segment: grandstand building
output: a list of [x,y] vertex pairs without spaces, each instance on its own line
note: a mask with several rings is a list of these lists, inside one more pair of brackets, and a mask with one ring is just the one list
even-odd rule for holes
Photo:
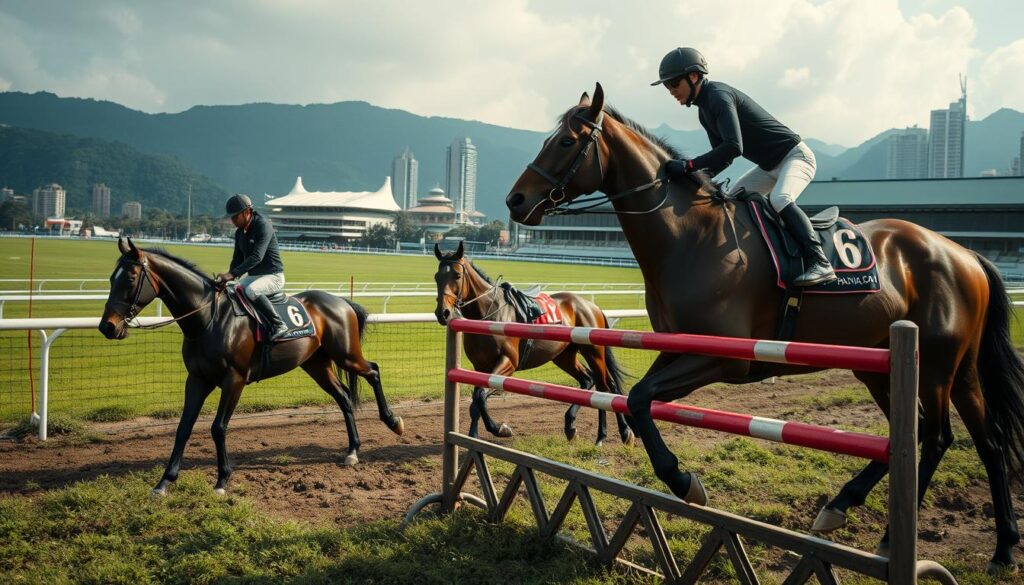
[[[913,222],[938,232],[968,248],[978,251],[993,261],[1009,279],[1024,280],[1024,177],[994,177],[988,178],[823,181],[813,182],[797,201],[810,215],[833,205],[838,205],[843,216],[856,223],[881,218],[897,218]],[[513,243],[520,254],[531,254],[610,258],[632,258],[615,215],[548,216],[540,226],[514,225]]]
[[291,191],[286,195],[266,201],[264,212],[273,222],[278,238],[285,240],[307,240],[352,243],[361,238],[372,225],[379,224],[392,225],[394,216],[400,209],[393,196],[390,177],[386,178],[381,188],[372,192],[308,192],[299,176]]

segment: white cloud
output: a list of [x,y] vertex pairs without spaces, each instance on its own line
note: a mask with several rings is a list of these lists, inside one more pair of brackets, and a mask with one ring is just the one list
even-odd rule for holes
[[195,105],[263,101],[307,103],[360,100],[422,114],[458,117],[539,130],[549,130],[555,117],[601,80],[611,101],[625,113],[651,126],[697,127],[695,111],[680,108],[659,88],[649,88],[663,53],[676,46],[698,46],[708,57],[714,78],[737,86],[802,135],[851,145],[889,127],[927,123],[929,111],[958,98],[957,73],[968,72],[974,80],[970,104],[976,118],[1004,105],[1024,109],[1023,39],[984,55],[975,46],[977,26],[967,9],[955,7],[941,12],[904,14],[897,0],[661,0],[643,3],[592,0],[583,11],[577,4],[511,0],[501,3],[449,0],[421,3],[308,0],[290,3],[231,0],[212,4],[193,0],[170,4],[107,0],[101,5],[39,0],[0,8],[0,75],[9,89],[103,98],[147,111],[179,111]]

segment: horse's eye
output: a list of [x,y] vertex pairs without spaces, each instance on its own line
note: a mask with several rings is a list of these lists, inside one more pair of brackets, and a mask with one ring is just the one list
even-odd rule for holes
[[559,144],[563,147],[569,147],[575,144],[576,140],[570,137],[565,137],[560,140]]

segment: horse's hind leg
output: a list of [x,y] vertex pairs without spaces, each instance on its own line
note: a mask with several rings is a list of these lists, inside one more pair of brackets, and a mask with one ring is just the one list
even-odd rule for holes
[[[847,511],[850,507],[863,505],[869,492],[888,474],[889,467],[887,463],[871,461],[864,469],[842,487],[838,494],[821,509],[810,530],[819,533],[830,532],[845,525]],[[880,405],[887,418],[889,413],[889,374],[857,372],[855,376],[864,383],[875,400]]]
[[[589,372],[587,372],[577,360],[577,352],[570,347],[557,356],[552,360],[557,366],[571,376],[579,385],[581,389],[592,390],[594,382]],[[569,407],[564,416],[564,433],[567,439],[571,441],[575,438],[577,432],[575,424],[578,413],[581,407],[574,404]],[[606,416],[604,410],[598,410],[598,432],[595,444],[601,446],[606,437]]]
[[[339,364],[342,368],[363,378],[370,384],[373,390],[378,410],[380,420],[395,434],[400,435],[404,433],[404,420],[392,412],[383,391],[379,365],[367,360],[358,351],[349,355]],[[353,380],[351,391],[356,392],[355,381]]]
[[1013,509],[1008,476],[999,429],[989,422],[980,383],[972,361],[971,366],[962,366],[951,398],[971,436],[988,475],[995,516],[997,540],[996,549],[989,566],[989,572],[1015,567],[1013,549],[1020,541],[1019,529]]
[[[611,361],[605,357],[610,355],[610,348],[599,346],[586,346],[581,349],[581,354],[587,362],[595,379],[595,389],[600,392],[622,395],[622,391],[615,382],[610,370]],[[613,414],[617,422],[619,434],[623,444],[631,446],[634,442],[635,436],[626,419],[625,415],[617,412]]]
[[327,393],[334,399],[341,409],[346,425],[349,443],[348,451],[343,461],[347,465],[353,465],[358,463],[358,451],[360,444],[352,402],[348,395],[343,391],[343,387],[334,370],[330,356],[321,350],[317,352],[300,367]]

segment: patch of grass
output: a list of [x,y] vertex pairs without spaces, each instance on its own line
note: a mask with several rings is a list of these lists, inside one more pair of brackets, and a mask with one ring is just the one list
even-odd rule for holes
[[265,401],[254,401],[250,402],[243,402],[238,404],[234,412],[240,414],[247,413],[257,413],[275,410],[281,408],[281,405]]
[[[47,433],[48,437],[81,435],[85,433],[86,427],[82,421],[65,415],[48,415]],[[10,437],[20,440],[37,435],[39,431],[38,426],[33,424],[27,419],[23,419],[10,428],[7,433]]]
[[149,416],[157,419],[166,420],[176,419],[180,418],[182,411],[179,409],[168,408],[164,409],[157,409],[150,412]]
[[90,422],[118,422],[132,419],[137,416],[137,412],[133,408],[126,406],[107,406],[96,409],[84,414],[83,419]]
[[825,391],[823,394],[810,395],[802,397],[800,400],[819,410],[827,410],[834,407],[839,407],[853,405],[874,404],[874,400],[863,386],[856,386]]

